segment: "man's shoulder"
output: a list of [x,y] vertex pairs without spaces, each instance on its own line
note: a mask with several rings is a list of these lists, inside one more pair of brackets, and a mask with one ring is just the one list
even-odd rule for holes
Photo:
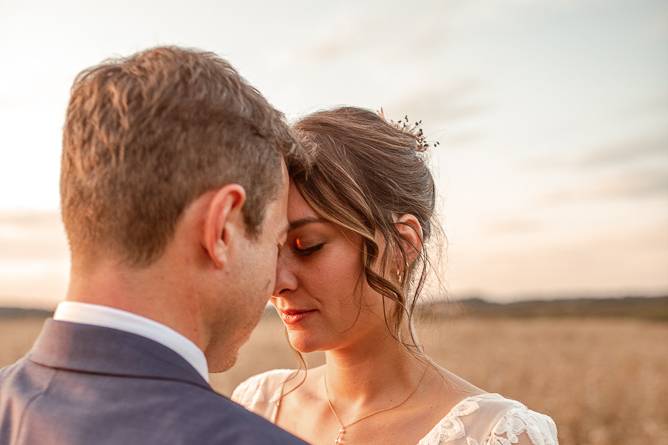
[[38,376],[32,373],[27,369],[32,364],[26,355],[15,362],[0,369],[0,389],[8,387],[18,386],[23,384],[30,383],[28,386],[40,386],[40,376],[47,378],[53,374],[53,370],[48,369],[38,370]]
[[3,393],[3,387],[7,385],[9,380],[16,370],[20,365],[20,359],[19,361],[1,368],[0,369],[0,393]]
[[[74,405],[86,412],[60,426],[71,433],[84,423],[88,425],[122,423],[133,427],[128,429],[146,438],[145,443],[166,443],[182,444],[197,443],[207,444],[230,443],[259,444],[271,443],[302,444],[299,440],[210,388],[183,381],[153,379],[85,374],[53,369],[33,364],[30,360],[23,359],[0,370],[0,408],[13,400],[35,400],[28,411],[27,406],[14,415],[31,418],[58,408],[64,413]],[[84,400],[79,397],[82,389],[103,398],[104,402],[98,401],[84,408],[90,397]],[[44,390],[55,377],[55,382],[47,396]],[[12,421],[0,415],[0,424]]]
[[[201,443],[271,443],[302,444],[303,442],[284,431],[262,417],[251,412],[232,400],[215,392],[193,386],[179,392],[178,406],[177,411],[171,414],[180,417],[179,421],[187,423],[188,427],[177,432],[176,435],[182,435],[187,439],[201,438]],[[194,441],[199,443],[199,439]]]
[[15,370],[18,365],[19,362],[15,362],[15,363],[8,365],[4,367],[0,368],[0,383],[2,383],[7,377],[9,375]]
[[14,372],[25,362],[26,358],[22,357],[13,363],[0,368],[0,378],[2,378]]

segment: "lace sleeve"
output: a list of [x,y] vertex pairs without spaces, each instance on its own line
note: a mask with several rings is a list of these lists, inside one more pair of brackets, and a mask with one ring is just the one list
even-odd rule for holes
[[249,409],[254,403],[253,399],[259,396],[260,376],[254,376],[249,378],[238,385],[234,390],[230,398],[237,403]]
[[[479,445],[558,445],[556,425],[550,417],[530,410],[523,406],[510,408],[497,422],[492,429],[487,440]],[[478,445],[475,441],[469,443],[466,445]]]
[[249,378],[237,386],[231,395],[231,399],[245,407],[247,409],[274,422],[277,408],[277,403],[280,398],[280,390],[285,379],[294,372],[293,370],[281,369],[276,369],[259,374]]

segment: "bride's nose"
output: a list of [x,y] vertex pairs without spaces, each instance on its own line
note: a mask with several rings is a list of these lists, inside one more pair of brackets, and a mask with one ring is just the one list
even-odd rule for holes
[[279,256],[277,263],[275,286],[273,295],[276,297],[283,296],[288,293],[295,290],[297,286],[297,279],[290,266],[290,262],[288,256]]

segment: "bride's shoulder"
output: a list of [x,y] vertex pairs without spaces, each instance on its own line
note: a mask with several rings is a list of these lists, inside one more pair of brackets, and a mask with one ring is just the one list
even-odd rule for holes
[[240,383],[234,390],[230,399],[247,407],[262,402],[269,402],[275,397],[286,380],[295,374],[296,370],[288,369],[274,369],[253,376]]
[[464,398],[453,407],[443,419],[420,441],[419,445],[456,444],[475,445],[502,444],[536,445],[558,445],[556,425],[550,417],[530,409],[521,402],[503,397],[499,394],[485,393]]

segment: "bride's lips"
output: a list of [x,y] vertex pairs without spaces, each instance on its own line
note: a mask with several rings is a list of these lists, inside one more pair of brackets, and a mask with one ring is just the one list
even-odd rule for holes
[[280,316],[284,323],[288,325],[294,325],[298,324],[306,318],[311,314],[318,310],[310,310],[288,309],[285,310],[279,310]]

